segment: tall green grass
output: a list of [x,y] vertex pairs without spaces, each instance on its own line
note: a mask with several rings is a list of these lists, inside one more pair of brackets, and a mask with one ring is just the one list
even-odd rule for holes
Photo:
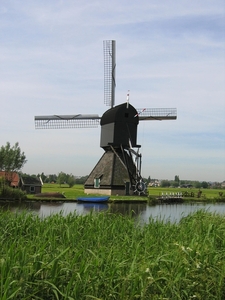
[[91,214],[84,216],[70,214],[64,217],[60,214],[41,219],[29,213],[17,214],[0,211],[0,236],[1,240],[0,257],[0,300],[13,299],[120,299],[126,300],[139,299],[212,299],[219,300],[225,299],[225,217],[202,211],[197,212],[184,218],[177,224],[167,222],[150,220],[149,224],[140,227],[131,216],[125,216],[107,213]]

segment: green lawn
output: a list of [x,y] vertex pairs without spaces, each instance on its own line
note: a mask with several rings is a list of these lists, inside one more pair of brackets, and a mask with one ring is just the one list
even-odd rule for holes
[[[150,195],[159,196],[163,193],[165,194],[167,192],[168,194],[173,193],[181,193],[181,191],[184,196],[185,192],[189,194],[194,193],[194,195],[196,198],[199,191],[199,189],[195,188],[166,188],[156,187],[152,187],[148,189]],[[201,198],[213,199],[219,197],[219,192],[222,192],[224,197],[225,195],[225,190],[221,189],[201,189],[202,193]]]
[[[222,189],[201,189],[202,193],[200,198],[197,197],[199,189],[191,188],[192,189],[186,188],[169,188],[153,187],[148,188],[149,197],[131,196],[116,196],[114,195],[109,198],[112,200],[145,200],[149,198],[155,198],[167,193],[168,195],[171,193],[182,193],[182,195],[188,194],[184,199],[189,200],[213,201],[225,201],[225,191]],[[80,196],[85,196],[84,190],[84,186],[80,184],[76,184],[71,188],[65,184],[60,185],[58,184],[44,184],[42,188],[42,193],[47,193],[56,192],[63,193],[67,199],[75,199]],[[223,192],[223,196],[219,196],[219,192]],[[33,197],[32,195],[28,197]],[[94,196],[94,194],[91,195]]]
[[66,197],[67,198],[74,199],[78,197],[78,196],[82,196],[85,195],[84,190],[84,186],[80,184],[79,185],[75,185],[72,187],[71,188],[66,184],[58,185],[60,184],[44,184],[42,188],[42,193],[47,193],[56,192],[63,193]]

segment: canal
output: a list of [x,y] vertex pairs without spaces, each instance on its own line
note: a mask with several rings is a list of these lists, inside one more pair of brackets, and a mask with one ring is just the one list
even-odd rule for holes
[[112,213],[117,213],[125,215],[131,215],[135,218],[139,219],[143,223],[148,223],[149,218],[158,219],[162,219],[165,221],[178,222],[183,217],[198,210],[204,210],[215,213],[221,214],[225,216],[225,203],[209,203],[205,204],[201,203],[190,203],[168,204],[162,204],[151,206],[145,203],[112,203],[100,204],[88,203],[66,202],[49,203],[47,202],[28,202],[20,204],[15,202],[11,203],[7,202],[7,203],[0,202],[0,207],[4,209],[8,209],[14,212],[21,212],[26,210],[40,216],[41,218],[49,216],[52,214],[62,213],[60,214],[65,215],[76,212],[75,213],[79,215],[84,215],[89,213],[92,211],[97,212],[108,211],[108,210]]

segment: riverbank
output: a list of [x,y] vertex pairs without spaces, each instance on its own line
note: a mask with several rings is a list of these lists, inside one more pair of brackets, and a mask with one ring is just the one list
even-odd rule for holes
[[[149,187],[147,196],[124,196],[110,195],[110,201],[126,201],[130,200],[135,201],[142,201],[147,202],[152,200],[156,200],[158,198],[168,198],[180,196],[185,201],[201,201],[221,201],[221,200],[225,202],[225,189],[204,189],[186,188],[180,189],[182,188],[169,188],[153,187]],[[76,185],[69,189],[67,185],[48,184],[44,184],[41,192],[58,192],[63,193],[67,199],[75,199],[81,196],[88,196],[84,192],[84,185]],[[91,196],[98,196],[97,194],[95,195],[88,195]]]
[[184,218],[177,224],[166,222],[150,220],[149,224],[138,226],[135,220],[130,217],[108,213],[91,214],[80,217],[72,212],[66,216],[58,214],[41,219],[37,216],[27,213],[16,214],[0,211],[0,219],[1,229],[0,236],[3,245],[0,250],[1,260],[1,282],[0,299],[116,299],[132,300],[163,299],[210,299],[221,300],[225,298],[225,230],[225,221],[224,217],[204,211],[199,211]]
[[[191,203],[225,203],[225,197],[211,198],[196,198],[192,197],[168,198],[163,199],[158,197],[134,197],[134,198],[130,196],[124,197],[115,197],[111,196],[107,203],[128,203],[126,204],[133,203],[141,203],[150,205],[165,204]],[[62,203],[66,202],[70,203],[74,203],[78,202],[77,199],[69,198],[58,198],[50,197],[52,198],[44,197],[33,197],[28,196],[26,199],[20,200],[12,198],[13,199],[0,198],[0,202],[3,203],[7,203],[18,202],[23,203],[30,202],[51,203]]]
[[[111,195],[109,201],[110,202],[119,203],[147,203],[152,205],[157,204],[165,203],[190,202],[199,202],[208,203],[225,202],[225,191],[221,189],[190,189],[170,188],[152,187],[148,189],[148,196],[125,196]],[[42,197],[31,195],[26,195],[26,199],[20,201],[30,201],[53,202],[57,202],[66,201],[75,202],[78,197],[92,196],[92,197],[100,195],[96,194],[88,195],[84,193],[84,189],[83,185],[76,185],[71,188],[65,184],[60,185],[58,184],[44,184],[42,188]],[[57,195],[57,197],[53,197],[51,196]],[[62,198],[59,198],[60,194]],[[48,197],[49,194],[51,197]]]

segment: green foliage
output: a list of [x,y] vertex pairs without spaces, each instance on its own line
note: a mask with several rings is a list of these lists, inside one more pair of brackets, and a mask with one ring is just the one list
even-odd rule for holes
[[12,180],[12,176],[13,172],[19,172],[27,161],[24,152],[21,152],[18,141],[12,148],[9,142],[7,142],[6,146],[1,146],[0,151],[0,169],[1,171],[5,171],[7,175],[7,179],[10,183]]
[[162,180],[161,183],[161,187],[167,187],[171,186],[171,182],[168,180]]
[[38,176],[34,175],[36,176],[34,177],[39,177],[37,178],[41,177],[42,181],[45,182],[46,182],[47,177],[42,171],[42,173],[37,175]]
[[6,185],[1,189],[0,190],[0,197],[4,198],[10,200],[8,199],[23,200],[27,198],[27,197],[25,192],[17,188],[13,188]]
[[57,180],[56,182],[61,185],[62,184],[68,183],[67,182],[67,177],[66,173],[62,172],[61,171],[58,175]]
[[180,181],[180,180],[178,175],[175,175],[175,177],[174,181],[178,183],[178,186]]
[[75,183],[78,184],[84,184],[88,176],[89,175],[78,177],[77,177],[72,174],[66,174],[65,172],[61,172],[57,175],[55,174],[51,174],[47,176],[42,172],[41,174],[38,174],[38,177],[41,176],[43,182],[46,183],[51,183],[53,182],[58,183],[61,185],[65,183],[70,184],[68,185],[72,187]]
[[210,186],[211,185],[207,182],[205,181],[199,182],[201,181],[182,180],[180,180],[178,175],[176,175],[174,180],[162,180],[161,183],[161,187],[167,187],[171,186],[176,187],[186,185],[191,185],[196,188],[209,188]]
[[23,200],[27,198],[26,193],[18,188],[14,188],[9,186],[6,181],[5,178],[0,178],[0,197],[9,200],[13,199],[14,200]]
[[78,177],[76,179],[76,184],[82,184],[83,185],[87,179],[88,177],[88,175],[84,176]]
[[208,184],[206,181],[204,181],[201,183],[201,187],[204,188],[208,188],[209,185]]
[[70,188],[74,186],[76,181],[73,175],[71,173],[67,178],[67,184],[68,184]]
[[67,174],[63,172],[60,172],[58,175],[57,179],[57,183],[61,185],[60,186],[63,184],[68,184],[70,188],[74,186],[75,184],[75,177],[71,174]]
[[43,181],[43,182],[48,183],[56,182],[57,180],[57,175],[55,174],[51,174],[46,177],[45,178]]
[[196,299],[210,299],[221,300],[225,299],[225,221],[224,217],[202,211],[197,212],[184,218],[177,224],[150,219],[149,224],[138,226],[137,221],[129,216],[115,215],[108,212],[83,216],[70,214],[65,217],[59,214],[40,219],[36,216],[31,214],[16,214],[0,211],[0,225],[2,229],[0,233],[1,244],[0,253],[0,284],[0,299],[82,299],[121,299],[128,300],[171,299],[175,300]]
[[169,181],[170,185],[170,186],[174,187],[178,187],[179,186],[179,182],[177,181]]

